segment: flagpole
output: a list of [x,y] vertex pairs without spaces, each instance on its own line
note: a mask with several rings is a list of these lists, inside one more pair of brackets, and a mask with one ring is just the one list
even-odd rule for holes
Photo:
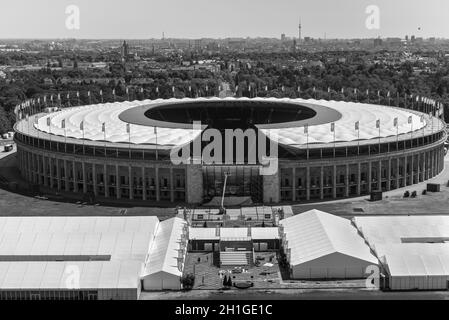
[[154,130],[156,137],[156,160],[158,160],[158,148],[157,133],[157,128],[155,125]]

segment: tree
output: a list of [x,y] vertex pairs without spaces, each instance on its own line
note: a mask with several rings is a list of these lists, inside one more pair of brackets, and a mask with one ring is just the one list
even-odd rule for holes
[[183,289],[189,290],[193,288],[195,280],[195,278],[194,274],[190,274],[192,273],[184,275],[181,279],[181,282]]

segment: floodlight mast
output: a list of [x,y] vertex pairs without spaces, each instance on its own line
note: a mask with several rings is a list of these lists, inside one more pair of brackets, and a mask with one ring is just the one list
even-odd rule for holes
[[229,171],[224,173],[225,176],[223,190],[221,204],[221,209],[223,213],[225,212],[224,203],[225,192],[226,190],[227,179],[230,174]]

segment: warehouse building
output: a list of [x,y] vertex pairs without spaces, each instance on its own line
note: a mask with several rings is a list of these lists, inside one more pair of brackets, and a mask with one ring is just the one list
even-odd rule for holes
[[[142,277],[147,275],[160,266],[160,257],[176,255],[172,252],[175,246],[179,247],[178,238],[186,238],[186,235],[180,235],[187,229],[181,228],[182,220],[175,218],[162,222],[154,217],[0,217],[0,299],[30,299],[34,300],[55,299],[59,300],[74,299],[79,300],[138,299],[142,288]],[[160,289],[180,288],[178,276],[177,286],[171,285]],[[167,231],[171,234],[169,238],[163,236]],[[174,267],[183,267],[183,258],[180,264]]]
[[447,290],[449,286],[449,216],[387,216],[385,217],[356,217],[352,221],[381,262],[382,271],[385,276],[384,287],[393,290]]
[[313,210],[281,220],[282,245],[290,266],[290,274],[292,279],[353,279],[366,277],[367,266],[379,264],[377,260],[349,220],[317,210]]

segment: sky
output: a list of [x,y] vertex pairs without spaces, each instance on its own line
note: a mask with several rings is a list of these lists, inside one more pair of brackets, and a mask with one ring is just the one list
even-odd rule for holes
[[[410,35],[425,37],[449,38],[449,0],[247,0],[81,0],[0,0],[0,38],[71,38],[94,39],[138,39],[161,38],[164,31],[166,38],[185,38],[268,37],[280,38],[283,32],[289,37],[297,36],[299,19],[302,23],[302,35],[317,38],[346,38],[403,37]],[[66,7],[70,5],[77,5],[80,11],[80,30],[67,29],[66,24]],[[370,5],[376,5],[379,9],[379,29],[368,29],[365,23],[369,15],[365,9]]]

